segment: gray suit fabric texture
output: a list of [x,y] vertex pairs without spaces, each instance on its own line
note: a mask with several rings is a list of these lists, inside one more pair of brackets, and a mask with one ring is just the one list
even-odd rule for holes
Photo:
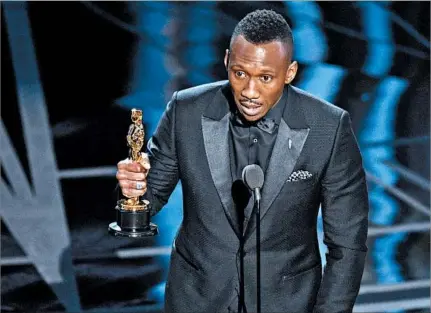
[[[351,312],[359,290],[367,251],[366,243],[368,227],[368,195],[361,155],[352,128],[348,112],[290,85],[286,85],[287,100],[265,176],[260,209],[262,312],[334,313]],[[165,293],[165,312],[238,312],[238,298],[246,305],[242,312],[256,312],[256,217],[253,211],[244,212],[244,223],[239,224],[234,208],[228,135],[230,110],[227,95],[231,90],[227,80],[175,92],[147,146],[151,167],[148,177],[148,198],[154,215],[163,208],[180,179],[183,195],[183,220],[174,241]],[[326,265],[322,271],[317,235],[317,218],[321,206],[324,230],[324,242],[327,246]]]

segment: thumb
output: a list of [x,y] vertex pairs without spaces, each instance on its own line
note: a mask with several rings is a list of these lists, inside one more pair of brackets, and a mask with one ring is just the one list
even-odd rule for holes
[[139,161],[139,163],[145,168],[143,169],[149,170],[151,167],[149,160],[148,154],[146,153],[141,153],[141,157]]

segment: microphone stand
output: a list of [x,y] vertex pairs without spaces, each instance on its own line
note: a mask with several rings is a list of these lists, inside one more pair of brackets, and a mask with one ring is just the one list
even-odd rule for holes
[[260,189],[262,188],[264,181],[264,174],[260,166],[254,164],[248,165],[243,169],[242,175],[242,179],[245,185],[249,187],[249,189],[253,191],[254,195],[254,204],[256,207],[256,265],[257,278],[256,276],[257,306],[257,312],[260,313],[261,311],[261,272],[260,241],[260,204],[261,198]]
[[256,288],[257,292],[257,313],[261,313],[261,267],[260,260],[261,262],[260,253],[260,201],[261,199],[260,188],[255,188],[255,193],[256,215],[256,260],[257,284]]

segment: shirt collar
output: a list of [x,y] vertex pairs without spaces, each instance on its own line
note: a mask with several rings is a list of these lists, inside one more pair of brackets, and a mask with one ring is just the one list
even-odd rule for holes
[[277,125],[279,125],[281,121],[281,120],[287,100],[287,92],[283,89],[283,93],[279,100],[267,113],[264,117],[264,118],[269,119],[273,119]]

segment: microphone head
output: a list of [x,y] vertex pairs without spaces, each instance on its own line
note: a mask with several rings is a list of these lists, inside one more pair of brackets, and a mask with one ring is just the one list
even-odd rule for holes
[[242,174],[242,180],[246,186],[252,190],[254,190],[257,188],[262,188],[264,181],[264,175],[263,171],[260,166],[259,166],[255,164],[251,164],[253,165],[248,165],[243,169]]

